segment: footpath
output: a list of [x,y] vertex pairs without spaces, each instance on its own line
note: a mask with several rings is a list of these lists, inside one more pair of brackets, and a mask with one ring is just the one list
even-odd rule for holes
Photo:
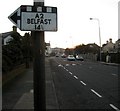
[[[49,58],[46,58],[45,61],[45,69],[46,83],[46,108],[47,110],[52,109],[60,110],[59,109],[59,107],[57,99],[54,85],[52,77],[52,75],[49,62]],[[23,94],[23,95],[19,100],[14,107],[14,109],[25,109],[23,110],[28,109],[32,109],[30,110],[34,109],[34,105],[33,101],[34,102],[33,98],[34,92],[32,88],[30,91],[30,92]],[[32,68],[29,70],[33,70]],[[32,71],[31,72],[32,74]]]

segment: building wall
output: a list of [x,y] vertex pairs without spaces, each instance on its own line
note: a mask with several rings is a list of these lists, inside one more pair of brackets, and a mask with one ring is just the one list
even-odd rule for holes
[[52,49],[50,45],[50,43],[46,43],[45,54],[45,56],[50,56],[51,52],[52,54]]
[[102,48],[103,53],[109,52],[107,53],[114,52],[115,46],[113,42],[112,44],[112,39],[109,39],[109,43],[107,40],[107,44]]

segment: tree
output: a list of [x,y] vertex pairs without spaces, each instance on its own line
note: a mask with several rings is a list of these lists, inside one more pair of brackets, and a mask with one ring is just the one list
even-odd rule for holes
[[82,54],[87,53],[85,54],[90,53],[97,54],[99,51],[99,46],[94,43],[95,44],[90,44],[84,45],[84,44],[76,46],[75,51],[76,54]]
[[25,34],[22,39],[22,50],[24,58],[26,64],[26,68],[29,68],[29,62],[33,55],[32,50],[32,40],[30,39],[32,39],[29,33],[25,33]]
[[19,33],[15,32],[11,32],[11,37],[12,37],[14,38],[10,41],[9,41],[7,45],[3,45],[2,48],[2,68],[3,72],[6,72],[11,70],[16,66],[20,64],[21,64],[22,60],[23,60],[23,56],[21,48],[21,35]]

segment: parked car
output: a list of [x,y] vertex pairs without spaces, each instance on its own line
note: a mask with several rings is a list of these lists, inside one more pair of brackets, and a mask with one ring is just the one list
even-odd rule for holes
[[76,55],[76,60],[78,60],[83,61],[84,59],[82,56]]
[[56,54],[56,57],[59,57],[59,54]]
[[67,60],[71,61],[75,61],[75,57],[72,55],[68,55]]
[[61,56],[62,58],[66,58],[66,54],[65,56],[64,52]]

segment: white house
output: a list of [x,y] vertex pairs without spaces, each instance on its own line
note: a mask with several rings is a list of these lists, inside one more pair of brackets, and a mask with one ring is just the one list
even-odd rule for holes
[[2,33],[1,32],[2,41],[2,45],[7,45],[9,41],[10,42],[12,39],[13,41],[13,37],[11,35],[14,30],[14,32],[17,32],[17,27],[15,26],[13,26],[13,31],[8,32]]
[[50,43],[45,43],[45,48],[46,46],[45,51],[45,56],[50,56],[51,52],[52,54],[52,49],[50,45]]
[[109,52],[108,53],[114,52],[115,46],[114,42],[113,44],[111,37],[108,42],[107,40],[107,43],[103,45],[105,46],[102,47],[102,52],[105,53]]
[[7,45],[9,41],[10,42],[13,38],[13,36],[12,38],[10,32],[9,34],[5,33],[3,33],[2,36],[2,45]]

